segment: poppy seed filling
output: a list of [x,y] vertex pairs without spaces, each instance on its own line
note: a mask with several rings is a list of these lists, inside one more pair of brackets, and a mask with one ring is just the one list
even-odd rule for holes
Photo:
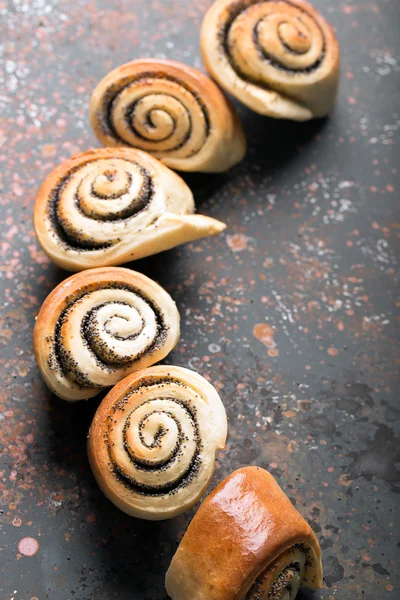
[[[168,331],[161,310],[138,288],[126,284],[115,282],[107,282],[94,286],[83,286],[76,292],[66,297],[65,302],[66,306],[58,318],[54,332],[54,336],[49,336],[47,340],[51,347],[48,359],[49,368],[54,371],[58,371],[64,376],[71,379],[82,388],[92,388],[97,387],[83,370],[74,357],[73,352],[65,347],[62,332],[62,326],[68,320],[70,311],[76,304],[89,296],[92,292],[104,289],[120,289],[136,295],[146,302],[151,308],[156,320],[156,334],[147,347],[135,356],[120,357],[103,341],[95,317],[96,313],[104,304],[100,305],[88,311],[81,320],[80,333],[83,342],[101,371],[112,374],[115,369],[129,369],[145,354],[152,354],[163,345]],[[117,307],[127,303],[114,301],[107,303]],[[127,337],[134,340],[140,332]],[[120,336],[114,336],[117,340]]]
[[[203,448],[196,415],[197,411],[193,403],[176,399],[168,396],[168,389],[166,389],[166,395],[146,400],[135,407],[127,416],[123,415],[126,405],[133,394],[138,395],[145,393],[146,389],[146,382],[142,381],[140,386],[131,390],[126,396],[113,406],[112,411],[108,416],[103,440],[107,447],[109,458],[109,466],[119,481],[126,487],[136,493],[147,496],[158,496],[175,494],[179,490],[189,485],[195,478],[201,466],[201,453]],[[141,471],[154,473],[167,472],[170,465],[175,462],[180,462],[185,452],[185,444],[190,441],[183,431],[181,424],[170,408],[161,411],[159,407],[152,409],[152,403],[162,401],[175,404],[180,408],[184,410],[189,419],[192,428],[195,445],[195,449],[190,462],[184,471],[176,480],[163,484],[145,485],[127,474],[116,462],[113,456],[113,444],[110,440],[110,433],[120,418],[125,419],[122,435],[122,443],[124,450],[135,468]],[[162,446],[162,439],[167,432],[160,425],[151,444],[146,443],[143,436],[143,430],[149,417],[159,414],[166,415],[176,423],[178,434],[176,443],[165,459],[157,461],[151,461],[135,456],[135,449],[131,448],[127,440],[127,432],[135,412],[143,407],[144,405],[148,410],[140,419],[137,425],[139,434],[139,439],[145,448],[154,448]],[[186,388],[186,385],[175,380],[164,379],[158,382],[152,381],[148,384],[153,385],[162,383],[162,387],[167,387],[172,382]]]
[[[121,94],[136,84],[148,84],[150,89],[145,95],[129,104],[125,111],[124,118],[126,125],[131,132],[140,139],[148,141],[146,137],[138,131],[134,124],[136,111],[147,95],[160,96],[160,102],[157,106],[153,106],[146,116],[146,124],[149,128],[154,127],[151,118],[151,111],[156,110],[162,110],[169,114],[168,106],[163,99],[170,97],[181,103],[182,108],[189,122],[189,126],[183,139],[175,147],[168,149],[163,149],[161,153],[166,154],[175,152],[184,146],[190,138],[192,133],[192,117],[190,112],[177,96],[164,93],[155,93],[151,91],[152,80],[163,79],[177,84],[190,93],[199,107],[203,115],[206,128],[205,134],[207,138],[211,128],[207,106],[198,92],[180,78],[158,72],[148,71],[133,77],[127,77],[112,84],[104,94],[101,110],[97,112],[97,119],[104,134],[119,140],[123,144],[127,142],[117,132],[113,123],[113,114]],[[171,117],[173,125],[170,134],[156,141],[160,143],[167,141],[175,132],[178,124],[175,119]],[[200,149],[190,152],[189,156],[196,154]]]
[[[238,16],[249,7],[258,4],[266,4],[271,0],[260,0],[252,2],[248,0],[238,0],[230,5],[228,10],[229,16],[224,27],[219,34],[220,52],[228,57],[231,66],[239,77],[265,89],[270,90],[271,88],[260,79],[243,72],[235,60],[232,54],[232,48],[229,38],[231,27]],[[324,34],[321,28],[317,22],[313,20],[321,35],[323,42],[322,52],[316,61],[311,65],[298,69],[292,69],[288,68],[282,64],[267,51],[260,42],[259,37],[259,28],[265,17],[263,17],[257,21],[252,33],[252,39],[256,50],[260,58],[266,61],[276,69],[295,75],[297,73],[310,73],[317,70],[324,61],[326,54],[326,42]],[[289,46],[282,38],[279,31],[278,36],[282,45],[287,52],[293,55],[301,55],[301,52],[297,51]],[[297,5],[292,4],[289,0],[279,0],[289,6],[295,8],[300,14],[303,13],[310,18],[312,18],[308,13]],[[283,16],[279,26],[287,22]],[[302,20],[301,23],[306,26]]]
[[[304,578],[304,570],[296,560],[294,560],[286,565],[278,575],[272,585],[266,600],[281,600],[286,590],[291,594],[293,590],[294,579]],[[244,600],[260,600],[264,597],[265,591],[264,584],[269,575],[272,570],[277,568],[277,563],[272,563],[259,575],[246,595]],[[294,554],[298,551],[304,553],[305,557],[304,567],[310,566],[312,562],[310,558],[310,551],[301,544],[295,544],[285,552],[289,554]]]
[[[79,252],[107,249],[121,241],[119,237],[114,238],[109,242],[97,241],[93,236],[88,237],[85,231],[74,225],[67,217],[60,215],[59,208],[60,199],[67,185],[75,176],[79,175],[79,171],[89,164],[95,164],[100,160],[95,158],[71,169],[49,193],[46,210],[51,232],[57,236],[58,243],[67,250],[73,250]],[[78,213],[83,216],[99,223],[99,229],[102,222],[126,223],[148,207],[152,201],[155,193],[153,178],[151,173],[138,163],[122,158],[123,161],[134,166],[142,177],[142,183],[138,194],[131,199],[130,203],[119,211],[110,211],[105,214],[98,214],[95,209],[86,210],[81,207],[83,199],[80,193],[81,179],[77,184],[74,196],[74,206]],[[94,183],[91,184],[90,192],[92,200],[113,201],[128,193],[132,182],[132,175],[126,171],[127,184],[116,193],[104,195],[94,190]],[[108,180],[112,181],[115,174],[111,175],[107,169],[103,174]]]

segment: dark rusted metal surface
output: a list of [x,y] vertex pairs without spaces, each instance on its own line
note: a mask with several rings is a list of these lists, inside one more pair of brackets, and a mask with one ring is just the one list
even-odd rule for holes
[[[224,176],[187,176],[202,212],[227,220],[227,234],[183,247],[131,266],[157,279],[174,296],[182,316],[182,339],[167,361],[196,369],[217,385],[229,413],[230,428],[228,448],[219,454],[214,483],[241,465],[258,464],[270,469],[302,514],[310,520],[323,548],[326,588],[315,594],[302,593],[301,599],[382,600],[399,597],[398,494],[400,488],[399,411],[396,383],[396,245],[399,185],[394,148],[399,122],[398,106],[399,0],[314,1],[336,28],[341,44],[343,61],[341,91],[335,112],[329,120],[304,124],[273,122],[240,108],[250,145],[246,160]],[[164,573],[191,514],[165,523],[142,522],[125,516],[102,496],[90,472],[85,452],[86,432],[98,401],[70,405],[50,397],[35,365],[30,338],[35,316],[45,296],[66,274],[51,264],[36,244],[32,224],[32,206],[40,182],[60,160],[97,144],[89,128],[87,110],[90,91],[108,70],[130,59],[145,56],[171,57],[201,68],[197,31],[209,1],[12,0],[0,3],[0,175],[2,230],[1,366],[2,370],[0,500],[1,504],[0,597],[6,600],[35,599],[164,600]]]

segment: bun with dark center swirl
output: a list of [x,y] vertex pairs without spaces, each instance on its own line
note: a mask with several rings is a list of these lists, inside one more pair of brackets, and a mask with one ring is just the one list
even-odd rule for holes
[[289,500],[276,481],[267,471],[257,467],[246,467],[236,471],[222,481],[204,501],[191,522],[173,558],[166,577],[166,589],[172,600],[294,600],[300,587],[322,588],[322,572],[320,547],[313,531]]
[[331,110],[336,98],[339,76],[340,59],[338,43],[330,24],[305,0],[217,0],[207,12],[201,29],[201,49],[207,69],[220,85],[254,111],[270,117],[303,121],[316,117],[326,116]]
[[170,366],[156,366],[130,375],[113,388],[99,406],[89,431],[88,451],[91,467],[99,485],[107,497],[123,511],[133,516],[150,520],[168,519],[181,514],[195,504],[207,487],[214,470],[216,449],[224,447],[227,433],[227,419],[221,399],[213,386],[197,373],[180,367]]
[[227,170],[243,158],[246,147],[245,138],[236,112],[220,90],[208,77],[196,69],[175,61],[154,59],[139,59],[123,65],[110,72],[98,85],[92,95],[90,106],[90,118],[93,130],[100,141],[107,146],[130,146],[149,152],[169,167],[184,171],[221,172]]
[[45,180],[39,192],[34,209],[34,226],[39,243],[51,259],[62,268],[75,271],[101,266],[116,265],[152,255],[189,241],[219,233],[225,229],[225,225],[215,219],[201,215],[193,214],[195,209],[193,197],[189,188],[179,176],[153,157],[141,151],[127,148],[105,148],[85,152],[66,161],[56,168]]
[[162,287],[144,275],[124,268],[111,267],[92,269],[69,277],[52,291],[43,304],[36,321],[33,337],[36,360],[48,387],[59,397],[71,401],[86,399],[97,395],[100,391],[117,383],[128,374],[153,364],[164,358],[177,344],[180,331],[180,317],[174,301]]

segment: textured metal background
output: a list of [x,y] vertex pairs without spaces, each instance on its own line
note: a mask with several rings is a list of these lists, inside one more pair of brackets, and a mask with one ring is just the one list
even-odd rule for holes
[[[398,492],[400,488],[399,409],[396,381],[396,248],[399,184],[394,146],[400,122],[398,100],[399,0],[314,0],[335,27],[342,47],[342,83],[336,111],[329,120],[304,124],[273,122],[240,108],[250,147],[246,160],[223,176],[188,175],[200,211],[227,221],[227,234],[176,249],[132,266],[161,282],[177,301],[182,317],[182,339],[167,361],[196,369],[217,385],[229,413],[230,429],[228,448],[219,454],[214,483],[239,466],[256,463],[269,469],[314,528],[323,549],[326,588],[313,596],[303,592],[301,599],[382,600],[399,598]],[[1,302],[2,386],[1,409],[0,533],[1,599],[102,600],[164,600],[164,572],[192,513],[162,524],[137,521],[121,513],[100,494],[88,467],[84,439],[98,401],[69,405],[50,397],[34,363],[31,340],[34,318],[47,293],[67,275],[49,262],[36,243],[32,225],[32,208],[39,183],[60,160],[97,144],[88,126],[87,103],[95,83],[113,67],[139,56],[171,57],[201,68],[198,32],[208,1],[170,0],[0,0],[0,193],[2,225]]]

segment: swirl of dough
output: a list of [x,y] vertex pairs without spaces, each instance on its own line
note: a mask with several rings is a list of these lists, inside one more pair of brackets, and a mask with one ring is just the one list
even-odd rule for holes
[[196,589],[196,600],[294,600],[301,586],[312,588],[322,588],[321,551],[315,535],[307,523],[294,507],[274,478],[266,471],[257,467],[245,467],[234,472],[219,484],[203,502],[189,526],[173,558],[166,576],[166,586],[168,594],[173,600],[191,600]]
[[272,117],[302,121],[327,115],[331,110],[336,98],[339,76],[340,59],[338,42],[330,25],[310,4],[303,0],[217,0],[210,8],[205,17],[201,33],[201,49],[207,69],[218,83],[254,111]]
[[258,576],[248,592],[246,594],[244,600],[260,600],[264,598],[270,600],[294,600],[304,581],[306,565],[309,551],[304,545],[299,544],[292,546],[281,554],[272,565],[268,565],[264,571]]
[[186,171],[221,172],[227,170],[243,158],[246,147],[244,134],[237,115],[232,106],[213,82],[198,70],[178,62],[168,60],[140,59],[121,66],[109,73],[98,85],[92,95],[90,106],[90,117],[93,130],[100,141],[106,146],[131,146],[148,152],[171,168]]
[[138,150],[123,148],[107,148],[88,151],[64,162],[47,177],[41,188],[35,204],[34,217],[35,230],[40,245],[54,262],[67,270],[76,271],[100,266],[117,265],[163,251],[185,242],[219,233],[225,228],[224,224],[212,218],[193,214],[195,208],[191,191],[179,176],[151,156]]
[[127,269],[113,267],[88,270],[74,275],[64,281],[50,293],[39,312],[34,329],[34,346],[37,363],[49,388],[62,399],[73,401],[93,397],[104,388],[114,385],[128,374],[151,365],[165,357],[175,346],[179,338],[180,318],[175,303],[164,289],[146,276]]
[[227,432],[227,420],[222,402],[214,387],[198,374],[180,367],[166,366],[156,366],[130,375],[113,388],[99,406],[89,432],[88,453],[93,472],[101,488],[107,497],[123,511],[134,516],[151,520],[167,519],[181,514],[197,502],[211,479],[214,469],[216,448],[224,448]]

